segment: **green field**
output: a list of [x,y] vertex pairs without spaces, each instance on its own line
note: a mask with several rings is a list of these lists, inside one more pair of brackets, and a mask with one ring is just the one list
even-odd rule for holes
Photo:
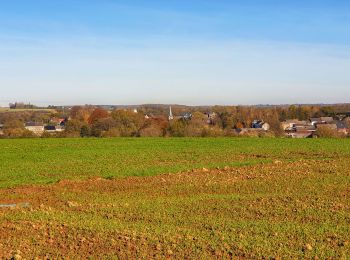
[[110,139],[32,139],[0,140],[0,188],[4,188],[22,184],[51,183],[66,179],[78,179],[96,176],[107,178],[114,178],[132,176],[150,176],[165,173],[170,173],[204,167],[209,168],[232,166],[249,165],[272,162],[275,160],[294,161],[301,159],[314,159],[321,160],[331,158],[346,157],[350,156],[350,139],[339,140],[331,139],[310,140],[306,139],[296,140],[289,139],[221,138],[177,138],[170,139],[158,138],[154,139],[130,138],[114,138]]
[[17,255],[27,258],[91,257],[96,258],[178,258],[230,258],[236,256],[246,258],[350,258],[350,139],[314,139],[194,138],[126,138],[108,139],[34,139],[0,140],[0,203],[29,203],[29,207],[0,208],[0,257],[10,258]]

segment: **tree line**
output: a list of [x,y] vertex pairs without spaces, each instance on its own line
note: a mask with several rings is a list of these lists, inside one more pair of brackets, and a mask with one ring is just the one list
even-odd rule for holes
[[[280,106],[228,106],[196,107],[174,106],[173,111],[175,117],[174,120],[168,120],[169,107],[149,105],[150,106],[141,106],[136,113],[130,109],[123,109],[107,110],[100,107],[90,106],[75,106],[68,110],[58,110],[54,113],[50,113],[37,111],[28,111],[5,113],[0,113],[0,123],[3,124],[3,137],[32,137],[33,135],[24,128],[24,123],[28,121],[41,122],[50,124],[50,118],[57,117],[62,117],[66,118],[65,131],[53,134],[44,133],[44,137],[56,136],[61,137],[162,137],[170,136],[179,137],[234,136],[238,134],[234,129],[249,128],[254,120],[262,120],[270,125],[270,131],[262,134],[269,136],[280,136],[284,133],[281,127],[281,122],[289,119],[307,120],[313,117],[330,116],[334,116],[342,110],[350,109],[348,106],[310,106],[302,105]],[[175,116],[187,111],[192,115],[191,119],[186,119]],[[209,118],[208,115],[216,115]]]

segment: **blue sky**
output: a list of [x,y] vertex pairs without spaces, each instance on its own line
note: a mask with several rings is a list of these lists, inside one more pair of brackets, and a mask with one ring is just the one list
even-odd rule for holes
[[12,101],[24,101],[42,104],[114,104],[177,103],[193,105],[232,104],[330,103],[339,102],[350,102],[350,1],[334,1],[310,0],[306,1],[242,0],[147,0],[49,0],[12,0],[0,2],[0,105]]

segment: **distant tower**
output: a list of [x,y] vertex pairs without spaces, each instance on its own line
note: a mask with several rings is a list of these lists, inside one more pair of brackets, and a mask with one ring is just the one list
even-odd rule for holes
[[169,112],[169,118],[168,116],[169,121],[174,119],[172,112],[172,109],[170,105]]

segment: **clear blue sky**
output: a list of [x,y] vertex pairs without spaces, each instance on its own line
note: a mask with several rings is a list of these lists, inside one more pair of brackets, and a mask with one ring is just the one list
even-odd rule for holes
[[339,0],[194,0],[12,0],[0,2],[0,105],[15,100],[44,104],[130,104],[153,103],[176,103],[197,105],[204,104],[240,104],[321,103],[350,102],[350,1]]

